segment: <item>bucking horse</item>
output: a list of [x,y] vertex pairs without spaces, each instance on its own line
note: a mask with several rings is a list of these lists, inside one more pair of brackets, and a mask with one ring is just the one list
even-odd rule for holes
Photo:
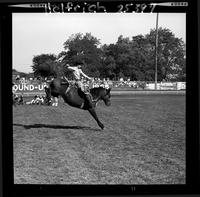
[[95,110],[96,105],[99,100],[103,100],[106,106],[110,106],[111,105],[111,101],[110,100],[111,94],[110,92],[111,88],[107,89],[106,89],[102,87],[93,88],[89,90],[93,104],[92,106],[87,103],[84,98],[83,94],[76,85],[73,85],[67,81],[63,81],[63,79],[59,78],[55,78],[50,82],[49,87],[45,87],[46,96],[47,98],[51,98],[51,96],[56,97],[61,96],[65,102],[66,103],[73,107],[80,108],[78,109],[88,110],[88,111],[96,121],[100,128],[104,130],[104,126],[99,120]]

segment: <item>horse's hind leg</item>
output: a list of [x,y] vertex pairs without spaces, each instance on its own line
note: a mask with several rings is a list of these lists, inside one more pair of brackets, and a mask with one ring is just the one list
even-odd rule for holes
[[104,129],[104,125],[100,122],[97,116],[96,112],[94,108],[92,108],[88,109],[89,112],[97,122],[100,128],[103,129]]

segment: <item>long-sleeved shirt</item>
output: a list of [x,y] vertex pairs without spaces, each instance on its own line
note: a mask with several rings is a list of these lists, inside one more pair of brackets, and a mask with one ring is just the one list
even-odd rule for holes
[[88,79],[92,79],[89,77],[85,74],[84,74],[82,70],[77,67],[74,67],[68,66],[67,69],[71,70],[76,80],[81,80],[81,75]]

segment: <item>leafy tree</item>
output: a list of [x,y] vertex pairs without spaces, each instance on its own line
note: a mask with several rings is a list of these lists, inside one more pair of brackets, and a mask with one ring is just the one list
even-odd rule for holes
[[101,47],[102,53],[102,65],[100,69],[101,71],[100,70],[101,74],[101,77],[106,78],[104,77],[109,77],[111,79],[115,79],[116,77],[116,71],[115,73],[116,67],[116,62],[114,54],[115,53],[114,49],[115,45],[113,44],[109,45],[104,45]]
[[145,38],[141,35],[140,35],[136,37],[134,37],[132,41],[128,38],[123,38],[123,36],[119,36],[118,40],[116,44],[112,44],[108,46],[107,45],[106,51],[104,47],[104,50],[106,55],[105,60],[105,62],[109,62],[109,61],[112,57],[112,71],[114,71],[116,77],[119,78],[121,77],[126,78],[131,78],[131,80],[146,80],[145,75],[146,69],[145,71],[144,65],[147,64],[148,58],[147,52],[145,52],[146,48]]
[[123,36],[119,36],[118,40],[116,44],[104,45],[105,46],[101,49],[104,51],[104,56],[103,60],[104,64],[104,70],[105,70],[104,74],[108,76],[105,77],[109,77],[114,78],[112,77],[118,78],[123,77],[123,78],[129,75],[130,73],[130,55],[129,57],[131,47],[130,42],[131,41],[127,38],[123,38]]
[[[149,34],[133,36],[132,39],[123,37],[122,35],[119,36],[117,42],[114,44],[100,46],[100,41],[89,33],[83,34],[79,33],[71,35],[64,43],[64,49],[57,57],[52,54],[44,54],[33,57],[33,70],[35,75],[44,76],[48,76],[52,75],[56,76],[65,74],[70,78],[70,72],[65,69],[66,62],[72,66],[79,64],[83,64],[83,71],[87,74],[94,77],[108,77],[115,80],[121,77],[139,81],[154,81],[155,73],[155,42],[156,30],[152,29]],[[175,37],[175,35],[168,29],[158,28],[158,71],[158,81],[167,80],[178,80],[185,81],[186,76],[185,55],[185,43],[180,39]]]
[[98,39],[92,36],[91,33],[87,33],[84,35],[80,33],[78,33],[70,36],[68,40],[64,43],[64,49],[66,50],[60,53],[59,56],[63,56],[63,58],[62,62],[68,63],[71,65],[83,64],[83,70],[89,75],[96,77],[100,76],[100,74],[99,70],[101,66],[101,51],[99,47],[98,47],[100,43]]
[[[168,77],[178,72],[180,73],[176,76],[183,78],[179,75],[184,75],[185,65],[185,60],[184,55],[185,47],[184,43],[182,39],[176,38],[174,34],[168,29],[164,28],[166,29],[159,28],[158,31],[158,79],[160,80],[164,79],[165,80],[172,80]],[[151,30],[149,34],[146,37],[148,41],[151,45],[153,47],[155,47],[155,40],[156,30]]]
[[55,55],[51,54],[43,54],[35,56],[34,55],[33,62],[32,68],[35,76],[37,77],[42,76],[40,77],[57,76],[60,72],[59,65],[56,60],[58,58]]
[[154,64],[154,50],[148,41],[145,36],[141,35],[137,35],[139,36],[132,37],[132,52],[131,56],[133,57],[133,63],[135,71],[134,72],[134,78],[135,80],[152,81],[154,76],[155,69],[151,66]]
[[[123,38],[123,36],[119,36],[117,43],[106,46],[102,48],[104,55],[104,65],[104,74],[107,75],[113,72],[118,79],[120,76],[129,77],[133,80],[154,81],[155,71],[155,30],[151,30],[150,33],[144,36],[142,35],[133,36],[131,41],[129,38]],[[173,33],[169,29],[165,29],[159,28],[158,33],[158,73],[157,71],[159,81],[166,80],[172,80],[172,75],[174,80],[185,80],[185,47],[183,41],[180,39],[175,37]]]
[[113,57],[112,56],[108,56],[105,60],[103,69],[101,70],[103,70],[102,74],[104,71],[103,77],[108,77],[112,79],[116,77],[115,71],[116,67],[116,63]]
[[30,78],[34,78],[34,73],[29,73],[25,76],[29,79]]
[[18,76],[18,74],[21,79],[22,77],[25,78],[27,77],[27,73],[17,71],[16,69],[12,69],[12,75],[14,76]]

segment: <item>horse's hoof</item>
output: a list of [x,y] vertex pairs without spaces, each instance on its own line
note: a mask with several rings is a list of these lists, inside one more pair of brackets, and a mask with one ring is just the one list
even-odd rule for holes
[[103,131],[104,128],[104,125],[102,124],[99,125]]

